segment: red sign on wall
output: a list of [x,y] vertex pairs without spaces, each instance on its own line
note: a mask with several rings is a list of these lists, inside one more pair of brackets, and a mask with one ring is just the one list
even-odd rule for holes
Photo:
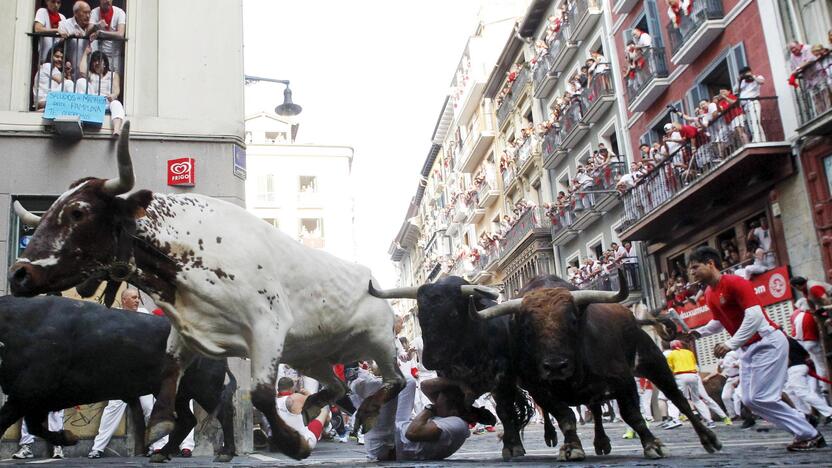
[[[754,277],[750,280],[763,307],[792,299],[792,294],[787,267],[777,267],[763,274]],[[678,313],[690,328],[694,328],[702,326],[708,323],[714,317],[706,304],[704,304],[704,294],[697,305],[687,303]]]
[[192,158],[181,158],[177,159],[168,160],[167,171],[168,185],[173,186],[186,186],[191,187],[195,185],[195,160]]

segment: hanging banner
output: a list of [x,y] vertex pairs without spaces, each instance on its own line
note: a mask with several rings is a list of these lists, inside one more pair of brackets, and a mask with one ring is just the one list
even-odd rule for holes
[[[763,307],[793,299],[792,291],[788,280],[789,276],[787,267],[782,266],[773,269],[763,274],[756,276],[750,280],[758,297],[761,302]],[[713,317],[712,313],[706,304],[704,304],[704,295],[700,300],[700,304],[693,304],[687,303],[681,310],[677,310],[681,317],[690,328],[694,328],[702,326],[708,323]]]

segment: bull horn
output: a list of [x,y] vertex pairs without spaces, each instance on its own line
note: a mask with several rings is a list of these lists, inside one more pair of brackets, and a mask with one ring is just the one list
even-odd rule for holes
[[377,298],[390,299],[401,298],[412,299],[416,299],[417,295],[418,287],[413,286],[411,287],[405,287],[388,289],[376,290],[371,279],[369,282],[369,294]]
[[583,290],[575,291],[571,291],[572,298],[576,307],[579,307],[595,303],[618,303],[628,298],[629,292],[625,276],[623,270],[619,268],[618,272],[619,280],[619,291],[613,291]]
[[27,210],[21,205],[19,201],[14,201],[13,206],[16,215],[20,218],[21,222],[27,226],[32,227],[37,227],[37,226],[41,220],[41,217],[33,214]]
[[105,180],[102,191],[114,196],[129,192],[135,184],[135,180],[132,163],[129,151],[130,121],[125,121],[122,128],[122,133],[118,142],[117,155],[119,174],[118,178]]
[[[499,317],[505,315],[509,315],[520,311],[522,307],[522,298],[518,298],[503,302],[488,308],[480,311],[476,311],[476,316],[481,320],[487,320]],[[469,307],[473,307],[473,304],[469,303]]]
[[461,293],[466,296],[470,296],[481,295],[488,297],[489,299],[496,300],[499,296],[499,291],[493,288],[484,286],[476,285],[461,285]]

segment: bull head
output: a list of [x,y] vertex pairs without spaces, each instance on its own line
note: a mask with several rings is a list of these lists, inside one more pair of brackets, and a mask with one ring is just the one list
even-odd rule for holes
[[41,218],[30,213],[17,202],[13,207],[23,223],[37,227],[29,244],[19,259],[10,269],[8,278],[11,291],[14,295],[25,296],[64,290],[82,283],[95,272],[110,264],[115,256],[116,239],[119,228],[128,219],[132,221],[142,213],[150,199],[149,192],[138,192],[144,196],[135,198],[136,194],[126,199],[116,196],[131,191],[135,181],[129,149],[130,123],[125,121],[117,149],[118,177],[110,179],[89,177],[76,181],[53,204]]
[[[591,304],[610,303],[617,303],[626,299],[629,294],[629,291],[623,271],[619,269],[618,273],[620,286],[618,291],[580,290],[570,292],[574,306],[579,310]],[[480,311],[476,311],[476,316],[481,320],[487,320],[505,315],[513,314],[522,311],[522,298],[506,301],[486,309]]]

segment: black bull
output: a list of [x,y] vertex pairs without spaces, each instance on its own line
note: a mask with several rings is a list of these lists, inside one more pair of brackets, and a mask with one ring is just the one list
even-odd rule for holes
[[[94,303],[55,297],[19,298],[4,295],[0,300],[0,386],[8,398],[0,410],[0,435],[19,419],[24,416],[30,432],[54,445],[74,445],[78,440],[70,431],[50,432],[43,426],[48,412],[80,405],[110,400],[125,400],[130,406],[136,430],[136,453],[144,453],[144,418],[137,397],[158,392],[162,377],[163,362],[170,325],[165,318],[117,309],[110,309]],[[191,399],[220,420],[225,444],[216,457],[218,461],[230,461],[235,454],[233,427],[234,408],[231,400],[236,383],[224,360],[198,358],[186,371],[181,380],[176,402],[177,418],[175,429],[156,461],[178,451],[179,444],[195,425],[196,419],[188,406]],[[224,384],[226,374],[231,381]]]
[[[557,419],[566,439],[559,452],[562,460],[579,460],[585,456],[577,435],[575,417],[569,406],[587,404],[596,415],[595,451],[606,455],[612,448],[601,424],[600,405],[604,400],[617,399],[622,417],[640,436],[646,457],[657,458],[665,456],[664,446],[649,430],[640,413],[638,395],[634,377],[646,377],[690,418],[704,448],[710,452],[721,449],[721,445],[714,434],[697,419],[679,389],[663,355],[627,309],[618,304],[592,304],[576,308],[568,291],[576,289],[554,275],[534,279],[520,294],[525,296],[522,308],[513,314],[482,320],[477,313],[496,303],[480,294],[470,297],[462,293],[460,286],[467,283],[459,277],[450,277],[433,284],[421,286],[417,291],[418,314],[424,341],[424,365],[444,376],[465,382],[476,395],[491,391],[496,403],[498,414],[505,428],[503,458],[507,459],[525,454],[519,432],[528,421],[530,415],[520,388],[527,390],[539,406]],[[555,446],[557,438],[551,425],[547,423],[546,443]]]

